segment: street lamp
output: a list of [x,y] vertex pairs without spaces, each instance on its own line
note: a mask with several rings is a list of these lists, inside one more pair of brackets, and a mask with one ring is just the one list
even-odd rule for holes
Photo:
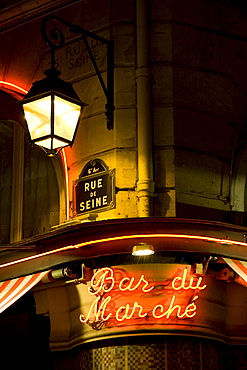
[[[63,47],[65,40],[64,36],[61,30],[57,28],[51,29],[49,37],[46,32],[47,21],[54,20],[66,25],[71,33],[79,34],[82,38],[106,98],[106,112],[107,128],[112,130],[113,126],[113,47],[112,42],[92,33],[57,16],[49,15],[43,19],[41,26],[41,31],[44,41],[51,47],[51,68],[44,72],[46,77],[41,80],[34,82],[30,90],[21,102],[24,112],[30,136],[32,142],[42,147],[48,155],[52,155],[56,154],[65,146],[72,145],[74,140],[81,114],[86,103],[82,102],[73,88],[72,84],[64,81],[59,77],[61,73],[55,67],[55,49]],[[105,84],[102,77],[86,37],[90,37],[101,42],[107,46],[107,83]]]
[[58,70],[50,69],[45,72],[47,77],[39,81],[35,82],[21,103],[23,107],[28,128],[32,142],[42,147],[48,155],[52,155],[56,153],[65,146],[72,145],[78,125],[81,112],[83,108],[86,104],[81,101],[70,83],[64,81],[58,77],[60,73]]

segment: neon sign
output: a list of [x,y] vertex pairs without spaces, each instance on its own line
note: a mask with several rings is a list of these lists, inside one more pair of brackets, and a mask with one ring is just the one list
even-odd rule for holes
[[[29,261],[41,258],[49,255],[71,250],[76,250],[85,247],[95,245],[100,245],[106,242],[108,243],[115,242],[121,240],[129,240],[137,238],[140,239],[152,238],[153,239],[160,238],[164,239],[171,238],[184,240],[196,240],[225,245],[235,245],[239,247],[247,247],[247,243],[234,240],[227,239],[223,239],[212,237],[195,235],[177,234],[135,234],[133,235],[128,235],[116,236],[107,238],[95,239],[72,245],[68,245],[57,249],[52,249],[42,253],[36,254],[26,257],[8,262],[0,264],[0,269],[10,266]],[[23,246],[24,249],[33,249],[33,247]],[[119,253],[122,252],[120,248]],[[19,248],[21,249],[21,245]],[[13,248],[16,249],[16,247]]]
[[15,84],[5,81],[0,80],[0,84],[1,84],[12,87],[19,90],[24,93],[27,94],[28,91]]
[[[95,297],[89,308],[86,315],[80,314],[79,319],[81,323],[86,323],[95,328],[106,326],[107,327],[124,322],[128,324],[134,320],[139,320],[143,319],[147,320],[156,321],[162,319],[166,321],[170,319],[189,319],[194,317],[197,312],[197,307],[196,302],[199,297],[199,292],[206,289],[207,285],[202,283],[203,277],[193,276],[188,277],[188,268],[179,269],[172,278],[161,282],[150,283],[143,273],[140,277],[123,275],[123,271],[107,267],[96,271],[91,280],[88,292]],[[124,304],[121,303],[124,299]]]

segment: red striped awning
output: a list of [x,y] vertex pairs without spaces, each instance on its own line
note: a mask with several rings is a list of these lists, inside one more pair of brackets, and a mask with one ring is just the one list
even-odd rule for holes
[[44,271],[46,272],[42,272],[10,280],[6,281],[0,282],[0,313],[4,311],[6,309],[32,288],[33,287],[46,275],[47,275],[49,271]]
[[243,285],[247,286],[247,262],[245,261],[237,260],[223,257],[223,260],[238,274],[243,281],[235,281],[240,283]]

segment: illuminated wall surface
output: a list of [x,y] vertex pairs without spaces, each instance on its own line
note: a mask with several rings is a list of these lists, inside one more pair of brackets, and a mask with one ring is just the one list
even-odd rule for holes
[[[93,300],[91,304],[79,317],[79,321],[97,329],[98,325],[106,328],[126,326],[134,325],[140,327],[148,325],[159,325],[162,320],[168,326],[173,317],[178,325],[178,319],[186,319],[195,317],[197,313],[197,309],[196,302],[199,297],[198,293],[202,290],[206,289],[207,285],[201,285],[203,279],[200,276],[199,280],[192,277],[188,282],[187,276],[188,272],[188,268],[171,271],[171,278],[158,276],[157,271],[162,269],[164,272],[164,266],[148,266],[149,270],[148,277],[138,271],[131,272],[131,267],[119,268],[112,269],[108,267],[101,269],[94,274],[88,292],[93,296]],[[166,269],[166,275],[170,271]],[[136,273],[140,276],[135,277]]]
[[[61,302],[56,302],[57,297],[56,288],[51,288],[46,291],[42,286],[35,288],[35,296],[38,311],[49,309],[44,302],[52,299],[51,325],[58,325],[52,329],[51,345],[53,349],[64,347],[72,347],[81,341],[85,342],[109,338],[148,334],[188,334],[235,343],[245,343],[247,319],[240,314],[245,310],[244,297],[242,301],[243,308],[238,307],[238,315],[235,311],[237,305],[241,306],[240,299],[241,292],[245,295],[245,287],[235,283],[229,284],[212,276],[192,275],[191,266],[178,264],[136,264],[101,268],[95,272],[90,282],[68,283],[66,288],[60,287],[61,292],[65,295],[67,303],[70,308],[66,322],[71,324],[69,330],[62,340],[59,331],[62,327],[57,317],[66,313],[65,306],[61,307]],[[54,312],[58,315],[55,319]]]
[[[192,274],[191,265],[181,264],[156,264],[121,265],[96,269],[89,282],[68,282],[67,286],[58,288],[37,286],[34,293],[38,310],[48,310],[46,305],[49,300],[51,324],[50,345],[59,364],[58,351],[70,347],[75,363],[80,363],[82,367],[87,363],[90,368],[97,368],[100,364],[116,366],[128,366],[132,369],[154,368],[161,369],[165,366],[186,366],[190,369],[204,368],[221,369],[236,366],[237,357],[240,353],[233,354],[232,349],[224,343],[238,344],[239,348],[246,343],[246,330],[247,326],[245,297],[247,288],[234,282],[221,281],[210,274],[206,276]],[[81,342],[87,349],[80,351],[77,347]]]

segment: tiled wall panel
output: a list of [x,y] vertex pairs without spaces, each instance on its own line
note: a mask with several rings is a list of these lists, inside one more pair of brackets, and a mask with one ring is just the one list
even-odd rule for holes
[[247,348],[244,346],[229,346],[223,343],[215,341],[200,338],[178,337],[144,337],[141,339],[120,339],[110,342],[102,343],[99,347],[95,344],[85,346],[77,347],[67,353],[58,352],[53,354],[54,362],[54,370],[234,370],[247,370]]

